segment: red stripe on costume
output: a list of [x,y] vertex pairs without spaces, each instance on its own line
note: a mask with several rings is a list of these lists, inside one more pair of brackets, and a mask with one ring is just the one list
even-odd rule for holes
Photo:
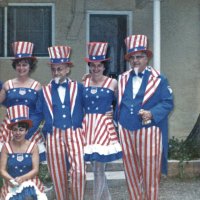
[[93,57],[94,53],[95,45],[90,45],[89,55],[92,55]]
[[97,48],[95,54],[96,55],[98,56],[100,52],[101,44],[98,43],[96,44]]
[[66,190],[66,187],[68,187],[67,176],[68,171],[67,173],[66,160],[66,145],[67,144],[63,145],[64,143],[63,138],[63,134],[65,134],[63,130],[62,132],[61,128],[59,131],[60,141],[59,139],[60,152],[60,156],[59,160],[61,160],[61,164],[59,165],[61,173],[63,174],[61,175],[62,177],[60,180],[62,187],[62,193],[64,194]]
[[48,86],[44,86],[43,88],[44,96],[46,100],[50,113],[52,114],[52,109],[53,111],[52,106],[51,91],[51,85],[49,84]]
[[155,79],[154,81],[152,76],[150,76],[150,79],[149,79],[147,87],[145,92],[144,97],[142,104],[143,105],[146,103],[149,98],[153,95],[157,88],[160,81],[160,79],[156,78],[156,81]]
[[[48,148],[47,147],[48,155],[48,161],[51,175],[53,180],[56,193],[57,198],[60,199],[61,199],[61,195],[59,191],[58,181],[56,177],[57,177],[55,171],[56,173],[56,168],[54,164],[54,160],[55,153],[52,151],[56,150],[51,147],[54,147],[53,143],[53,139],[54,139],[52,135],[49,134],[48,137],[47,143],[48,142],[47,146]],[[55,134],[54,132],[51,134]]]
[[128,145],[128,142],[132,141],[126,137],[130,137],[130,136],[127,131],[122,130],[121,135],[122,142],[121,142],[124,154],[123,161],[124,161],[125,169],[126,169],[125,172],[127,184],[131,186],[132,189],[130,191],[130,187],[128,187],[130,198],[130,199],[134,199],[134,196],[135,198],[137,192],[135,190],[137,189],[138,185],[135,185],[136,187],[135,189],[134,184],[135,182],[137,183],[135,175],[133,172],[133,169],[131,163],[130,164],[131,159],[130,155],[130,151],[127,149],[133,145]]
[[[60,141],[61,143],[61,132],[59,129],[58,133],[55,129],[54,135],[55,133],[56,137],[54,137],[55,149],[55,158],[60,160],[60,156],[59,155],[61,151],[61,148],[60,150],[59,148],[60,152],[58,152],[58,145],[59,147],[61,146]],[[55,166],[58,174],[57,173],[58,177],[60,177],[59,183],[61,183],[63,178],[64,178],[62,175],[60,167],[61,167],[63,163],[60,163],[60,165],[57,165]],[[58,184],[59,190],[59,192],[60,190],[62,194],[64,190],[63,191],[63,186],[62,184]],[[59,139],[56,138],[58,137]]]

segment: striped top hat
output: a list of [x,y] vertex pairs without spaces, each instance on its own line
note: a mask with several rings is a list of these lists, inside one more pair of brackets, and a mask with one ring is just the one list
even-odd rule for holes
[[17,41],[12,43],[12,47],[14,55],[15,58],[12,60],[23,59],[29,59],[36,60],[36,57],[32,56],[34,45],[33,43],[25,41]]
[[152,52],[149,50],[148,49],[147,36],[143,35],[130,35],[132,36],[128,36],[125,40],[125,42],[127,49],[127,54],[125,55],[125,59],[128,60],[129,60],[132,55],[139,52],[145,52],[149,58],[152,57]]
[[99,62],[103,61],[110,60],[110,58],[106,58],[107,49],[108,47],[108,43],[106,42],[92,42],[88,43],[88,54],[89,58],[85,58],[83,59],[87,62]]
[[8,107],[7,111],[9,119],[10,119],[10,123],[7,126],[7,128],[11,130],[13,126],[14,125],[19,122],[24,122],[28,124],[29,128],[32,127],[32,120],[29,119],[29,107],[28,107],[24,105],[16,105],[14,106]]
[[49,47],[48,50],[50,58],[50,63],[48,64],[59,64],[66,63],[71,65],[72,67],[72,62],[70,60],[71,47],[67,46],[51,46],[53,47]]

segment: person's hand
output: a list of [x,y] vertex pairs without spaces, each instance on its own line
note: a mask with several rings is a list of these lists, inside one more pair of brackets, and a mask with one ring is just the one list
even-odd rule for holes
[[144,124],[148,124],[151,123],[152,115],[150,111],[142,109],[140,109],[138,114],[140,115],[142,119]]
[[82,78],[83,83],[86,79],[91,77],[91,74],[89,72],[88,74],[84,74]]
[[19,186],[18,182],[15,181],[15,179],[10,179],[8,182],[9,186],[14,187]]
[[23,178],[21,177],[16,177],[15,180],[19,185],[24,182]]

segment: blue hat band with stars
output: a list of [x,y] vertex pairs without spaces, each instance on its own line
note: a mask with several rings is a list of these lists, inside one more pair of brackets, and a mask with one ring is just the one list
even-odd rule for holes
[[30,120],[28,118],[24,117],[18,117],[20,118],[15,118],[10,120],[12,124],[13,123],[20,122],[20,121],[25,120]]
[[98,61],[106,59],[106,56],[104,55],[100,55],[102,56],[89,56],[89,59],[93,61]]
[[17,54],[16,53],[15,58],[21,58],[32,57],[32,54]]
[[70,59],[68,58],[55,58],[57,59],[53,58],[51,59],[51,63],[56,64],[62,63],[66,63],[70,62]]
[[146,47],[142,46],[138,46],[140,47],[136,47],[128,50],[128,53],[131,53],[136,51],[140,51],[147,50]]

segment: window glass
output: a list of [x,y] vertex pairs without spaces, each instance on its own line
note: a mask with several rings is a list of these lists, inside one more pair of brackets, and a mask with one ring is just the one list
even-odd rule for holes
[[124,42],[124,38],[126,37],[127,33],[127,15],[123,15],[101,14],[91,14],[90,17],[90,22],[89,31],[90,39],[91,43],[93,41],[108,42],[109,46],[108,45],[107,57],[111,57],[111,62],[107,62],[108,68],[108,75],[112,77],[117,78],[118,75],[125,71],[126,71],[126,63],[124,59],[124,56],[126,49]]
[[13,53],[11,47],[11,43],[15,41],[29,41],[34,43],[34,55],[37,56],[48,56],[47,48],[52,45],[51,37],[52,29],[52,18],[51,7],[49,6],[43,6],[45,7],[39,6],[9,6],[8,9],[8,39],[7,44],[8,56],[13,56]]
[[3,24],[4,20],[4,11],[2,7],[0,7],[0,56],[3,56],[4,54],[4,22]]

